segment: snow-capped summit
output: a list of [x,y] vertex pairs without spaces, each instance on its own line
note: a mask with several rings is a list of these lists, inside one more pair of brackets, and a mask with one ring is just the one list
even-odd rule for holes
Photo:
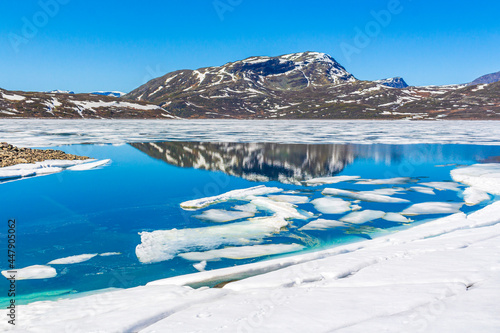
[[394,78],[390,78],[379,80],[373,81],[386,86],[400,89],[408,87],[408,85],[404,80],[403,78],[399,77],[392,77]]
[[51,93],[64,94],[74,94],[74,92],[73,91],[57,90],[50,90],[52,91],[48,91],[47,93]]
[[118,91],[95,91],[89,93],[95,95],[100,95],[116,97],[121,97],[126,94],[126,93]]

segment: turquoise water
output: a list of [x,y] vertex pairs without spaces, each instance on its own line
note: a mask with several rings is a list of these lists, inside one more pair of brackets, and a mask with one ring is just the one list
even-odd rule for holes
[[[183,201],[219,194],[232,190],[260,185],[275,186],[313,199],[322,197],[321,190],[327,187],[355,190],[367,190],[396,187],[408,188],[421,182],[440,181],[451,181],[450,171],[458,166],[500,160],[500,146],[449,145],[311,145],[172,142],[114,146],[110,145],[76,145],[55,147],[66,152],[86,155],[99,159],[111,158],[111,165],[94,170],[76,172],[64,171],[60,173],[10,182],[0,183],[1,219],[6,222],[0,232],[2,244],[6,244],[7,220],[14,217],[17,222],[16,267],[20,268],[32,265],[43,265],[54,259],[81,254],[117,252],[121,255],[97,256],[85,262],[63,265],[55,265],[58,275],[51,279],[17,281],[17,299],[21,302],[48,299],[107,288],[126,288],[145,284],[150,281],[184,274],[197,272],[191,262],[178,257],[158,263],[144,264],[139,261],[134,250],[141,241],[139,232],[146,231],[206,227],[220,224],[200,220],[194,217],[201,211],[185,211],[178,206]],[[370,238],[442,216],[438,214],[413,216],[414,223],[396,223],[380,219],[347,228],[334,228],[327,230],[302,231],[297,230],[311,220],[293,220],[287,229],[264,239],[264,244],[295,243],[305,245],[307,251]],[[400,185],[362,185],[349,182],[313,187],[303,185],[303,179],[332,175],[356,175],[368,179],[399,177],[412,177],[412,182]],[[436,191],[434,196],[408,190],[393,196],[408,199],[413,203],[433,201],[464,202],[457,191]],[[410,204],[360,202],[361,208],[394,212],[404,210]],[[270,259],[271,255],[258,258],[237,260],[225,259],[208,263],[207,270]],[[342,215],[319,214],[311,203],[299,204],[298,208],[326,219],[339,219]],[[205,209],[232,207],[245,201],[219,203]],[[479,209],[489,202],[474,206],[463,206],[461,210],[467,212]],[[7,249],[0,259],[0,269],[7,269]],[[8,283],[3,277],[0,282],[0,289],[7,291]],[[256,216],[271,215],[271,212],[259,211]],[[7,299],[1,298],[2,306]]]

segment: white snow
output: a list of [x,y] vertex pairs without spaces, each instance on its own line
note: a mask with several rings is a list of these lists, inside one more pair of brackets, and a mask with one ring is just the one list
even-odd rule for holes
[[26,99],[26,97],[19,95],[14,94],[10,95],[2,93],[1,92],[2,98],[13,101],[21,101]]
[[322,194],[327,195],[331,195],[347,197],[364,201],[376,202],[395,203],[404,203],[409,201],[405,199],[392,197],[385,195],[371,192],[367,191],[366,192],[358,191],[360,192],[338,189],[331,188],[327,188],[323,190]]
[[76,255],[58,259],[53,260],[48,263],[48,265],[56,265],[71,264],[84,262],[89,260],[98,255],[97,253],[93,254],[86,254]]
[[423,203],[418,203],[411,206],[402,211],[401,214],[406,215],[434,214],[449,214],[459,212],[461,207],[463,206],[463,203],[436,202],[425,202]]
[[57,274],[56,270],[52,267],[43,265],[34,265],[23,268],[19,269],[15,269],[16,273],[10,273],[13,271],[6,270],[1,272],[3,276],[10,280],[10,275],[15,275],[15,279],[18,280],[41,279],[52,278],[56,276]]
[[189,252],[180,254],[179,256],[187,260],[194,261],[208,261],[219,260],[223,258],[232,259],[243,259],[254,258],[263,256],[294,252],[302,250],[305,246],[297,244],[269,244],[267,245],[258,245],[235,247],[230,247],[202,252]]
[[187,201],[180,204],[181,208],[188,210],[199,209],[213,204],[231,200],[251,200],[253,196],[262,195],[279,192],[283,190],[275,187],[267,187],[263,185],[253,187],[244,189],[234,190],[216,196],[208,197]]
[[306,184],[316,186],[316,185],[331,184],[353,180],[360,178],[360,176],[335,176],[331,177],[327,177],[315,178],[307,180],[306,179]]
[[235,220],[254,216],[254,213],[250,212],[242,211],[230,211],[222,209],[212,209],[204,211],[199,215],[193,216],[202,220],[206,220],[212,222],[226,222]]
[[102,101],[94,102],[96,101],[82,101],[70,100],[68,101],[80,107],[91,110],[91,111],[95,111],[94,108],[106,107],[125,108],[130,108],[140,110],[150,110],[161,109],[161,107],[154,105],[148,104],[150,105],[144,105],[136,103],[131,102],[117,101],[112,101],[108,102]]
[[364,210],[360,211],[356,211],[351,213],[341,218],[340,221],[345,222],[357,224],[361,224],[370,221],[384,217],[386,213],[382,211],[370,210]]
[[463,168],[455,169],[451,171],[451,177],[456,181],[473,187],[480,190],[493,194],[500,195],[500,163],[490,163],[486,164],[478,164]]
[[329,214],[340,214],[351,210],[350,206],[350,202],[342,200],[343,199],[337,198],[325,197],[323,198],[314,199],[314,200],[310,202],[314,205],[315,209],[322,213]]

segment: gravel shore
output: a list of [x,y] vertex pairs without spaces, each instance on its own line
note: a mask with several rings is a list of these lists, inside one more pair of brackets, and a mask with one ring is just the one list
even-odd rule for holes
[[5,167],[25,163],[33,163],[48,160],[84,160],[89,159],[89,157],[73,155],[74,154],[67,154],[61,151],[49,149],[45,150],[25,148],[21,148],[2,142],[0,145],[0,167]]

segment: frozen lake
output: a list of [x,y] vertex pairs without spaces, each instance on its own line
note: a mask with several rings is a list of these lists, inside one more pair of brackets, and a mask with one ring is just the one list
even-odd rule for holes
[[304,143],[336,143],[371,144],[376,143],[395,144],[440,143],[491,145],[500,144],[500,123],[493,121],[412,121],[375,121],[283,120],[279,121],[267,120],[99,120],[82,120],[0,119],[0,139],[15,145],[37,147],[42,147],[81,143],[104,143],[119,144],[132,142],[171,141],[251,142]]
[[[0,199],[2,203],[2,216],[17,219],[17,268],[47,264],[57,270],[57,276],[50,278],[18,281],[18,299],[20,303],[68,296],[83,292],[109,288],[129,288],[164,278],[254,262],[299,252],[313,251],[381,236],[459,211],[470,213],[492,202],[493,195],[474,205],[464,205],[464,185],[453,182],[449,172],[462,165],[499,161],[500,146],[489,145],[431,144],[396,145],[378,144],[306,144],[185,142],[167,141],[135,143],[119,145],[101,144],[79,144],[55,146],[65,152],[112,160],[111,164],[94,170],[74,172],[69,170],[54,174],[0,183]],[[196,208],[185,202],[264,185],[267,190],[262,193],[218,199]],[[78,135],[58,133],[52,140],[77,140]],[[7,267],[6,257],[0,260],[2,271]],[[1,279],[0,286],[7,288],[7,280]]]

